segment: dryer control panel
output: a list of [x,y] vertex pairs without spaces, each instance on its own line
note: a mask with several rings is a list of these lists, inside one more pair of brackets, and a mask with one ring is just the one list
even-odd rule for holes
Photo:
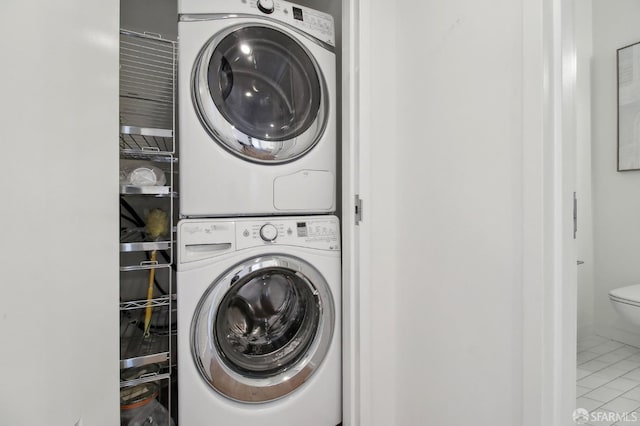
[[335,47],[335,36],[334,21],[331,15],[303,6],[280,0],[250,0],[250,7],[254,9],[254,13],[268,16],[293,26],[330,45]]
[[177,0],[177,7],[180,21],[186,21],[208,19],[206,15],[248,15],[259,16],[281,22],[298,29],[331,46],[335,47],[335,26],[333,16],[329,14],[304,6],[295,4],[284,0]]

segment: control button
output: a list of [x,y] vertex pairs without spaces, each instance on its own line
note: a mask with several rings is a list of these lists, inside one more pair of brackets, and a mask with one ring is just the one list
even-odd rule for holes
[[260,229],[260,236],[264,241],[268,241],[269,242],[273,241],[277,238],[278,232],[277,228],[274,225],[270,224],[264,224]]
[[272,0],[258,0],[257,3],[258,9],[264,13],[269,14],[273,13],[274,11],[274,1]]
[[245,229],[242,235],[245,237],[249,237],[250,233],[247,229]]

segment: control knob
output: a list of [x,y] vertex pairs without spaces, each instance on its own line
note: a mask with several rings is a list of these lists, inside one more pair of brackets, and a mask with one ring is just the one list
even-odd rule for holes
[[264,224],[260,229],[260,237],[265,241],[270,242],[274,241],[277,237],[278,236],[278,232],[277,228],[273,225],[271,224]]
[[270,14],[274,12],[274,1],[272,0],[258,0],[257,2],[257,6],[259,10],[266,14]]

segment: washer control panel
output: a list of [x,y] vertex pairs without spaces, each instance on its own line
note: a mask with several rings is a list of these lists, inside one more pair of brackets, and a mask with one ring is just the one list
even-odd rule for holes
[[278,230],[276,226],[272,224],[268,223],[267,223],[260,228],[260,236],[263,240],[264,241],[272,242],[276,239],[278,234]]
[[340,251],[340,229],[339,220],[334,216],[301,216],[282,218],[278,217],[257,219],[253,218],[238,218],[233,220],[223,219],[186,219],[179,222],[178,227],[178,240],[179,252],[178,265],[179,269],[188,263],[212,258],[245,249],[257,247],[268,247],[289,246],[336,252]]
[[340,250],[340,230],[338,218],[331,216],[312,216],[314,217],[278,218],[258,220],[240,219],[236,220],[236,245],[237,249],[268,245],[283,245],[296,246],[327,250]]
[[273,13],[275,9],[274,1],[272,0],[257,0],[257,6],[260,11],[264,13],[269,14]]
[[284,22],[297,28],[330,45],[335,47],[335,30],[333,16],[304,6],[298,5],[281,0],[240,0],[244,3],[248,2],[249,6],[255,14],[266,15],[270,17]]

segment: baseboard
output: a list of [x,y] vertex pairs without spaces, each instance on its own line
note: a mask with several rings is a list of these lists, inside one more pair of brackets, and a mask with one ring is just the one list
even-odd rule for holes
[[612,340],[627,344],[636,347],[640,348],[640,334],[632,332],[612,326],[608,325],[597,325],[594,330],[596,335],[608,338]]

